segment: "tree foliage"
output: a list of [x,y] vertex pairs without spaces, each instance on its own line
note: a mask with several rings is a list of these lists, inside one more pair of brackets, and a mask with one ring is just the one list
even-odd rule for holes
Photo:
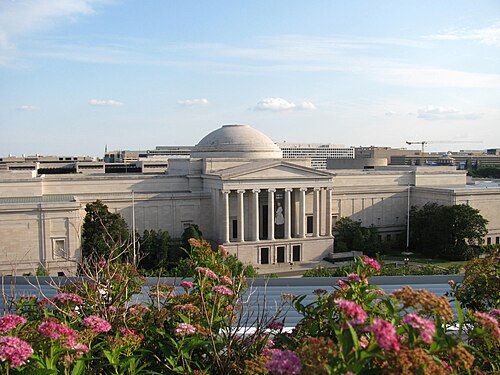
[[356,251],[362,251],[368,254],[374,254],[380,250],[380,242],[377,230],[374,226],[367,227],[363,227],[360,222],[344,217],[337,222],[335,229],[336,234],[335,239],[335,252]]
[[466,205],[441,206],[435,203],[428,203],[420,208],[412,207],[410,214],[410,236],[412,249],[431,257],[442,257],[446,259],[459,260],[465,260],[470,259],[479,253],[483,239],[487,232],[486,226],[488,221],[482,217],[478,210]]
[[99,200],[87,204],[85,209],[86,213],[82,229],[82,258],[85,259],[93,258],[98,259],[110,259],[118,256],[124,253],[129,243],[129,233],[127,225],[125,221],[120,214],[109,212],[108,207]]
[[139,263],[138,267],[145,270],[150,270],[161,267],[166,269],[171,245],[171,239],[169,233],[163,230],[145,230],[139,240]]

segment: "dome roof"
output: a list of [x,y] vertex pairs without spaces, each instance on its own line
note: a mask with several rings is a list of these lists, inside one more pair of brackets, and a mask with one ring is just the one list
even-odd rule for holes
[[282,158],[282,151],[269,137],[257,130],[247,125],[223,125],[222,127],[206,135],[194,148],[191,153],[191,157],[196,158],[235,158],[258,159],[267,159]]

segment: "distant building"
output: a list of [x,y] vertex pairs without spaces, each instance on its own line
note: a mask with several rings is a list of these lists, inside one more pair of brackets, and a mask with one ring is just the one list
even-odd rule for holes
[[344,147],[343,145],[327,144],[305,144],[283,143],[278,143],[278,145],[282,151],[284,159],[295,159],[306,158],[311,159],[311,167],[315,169],[322,170],[327,169],[327,159],[339,159],[343,158],[348,159],[353,159],[355,156],[353,147]]

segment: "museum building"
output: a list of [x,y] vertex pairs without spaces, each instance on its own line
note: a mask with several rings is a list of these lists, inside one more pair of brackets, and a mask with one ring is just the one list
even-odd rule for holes
[[52,274],[73,274],[80,256],[80,239],[86,204],[100,199],[114,212],[120,213],[131,227],[135,227],[139,233],[146,229],[166,229],[172,237],[180,237],[186,226],[197,223],[205,238],[215,245],[221,244],[245,263],[255,265],[319,261],[334,250],[333,230],[337,219],[347,217],[361,221],[364,226],[375,225],[384,241],[404,232],[409,205],[422,205],[428,202],[443,204],[469,204],[478,209],[489,222],[489,242],[498,242],[500,234],[500,220],[496,214],[500,205],[500,187],[493,183],[487,186],[467,185],[465,172],[449,166],[421,167],[417,166],[377,167],[365,170],[319,170],[311,168],[311,159],[283,159],[281,150],[269,137],[247,125],[224,125],[205,136],[192,150],[189,158],[170,159],[165,173],[131,174],[90,174],[40,175],[32,171],[0,171],[0,271],[5,275],[32,272],[41,264]]

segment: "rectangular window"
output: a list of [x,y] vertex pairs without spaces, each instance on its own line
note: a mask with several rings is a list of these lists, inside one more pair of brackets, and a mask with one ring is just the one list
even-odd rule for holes
[[487,237],[487,245],[489,245],[493,242],[492,241],[491,237]]
[[386,237],[386,241],[391,241],[391,234],[387,234]]
[[301,260],[301,245],[293,245],[292,248],[292,261],[295,262],[300,262]]
[[63,258],[68,258],[68,254],[65,243],[65,239],[54,239],[52,240],[53,250],[53,257],[54,259]]
[[312,234],[313,232],[313,221],[314,223],[313,216],[311,215],[307,215],[306,218],[306,233],[308,234]]
[[496,237],[496,241],[495,242],[496,244],[500,244],[500,237]]
[[233,240],[238,238],[238,223],[237,219],[233,219],[232,222],[232,238]]

